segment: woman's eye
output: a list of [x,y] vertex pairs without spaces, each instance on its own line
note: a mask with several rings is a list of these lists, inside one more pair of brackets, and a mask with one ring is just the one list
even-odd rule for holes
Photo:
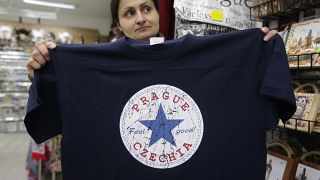
[[146,6],[143,7],[143,12],[148,12],[152,9],[150,7]]
[[125,14],[126,17],[129,17],[133,15],[135,13],[132,11],[126,11]]

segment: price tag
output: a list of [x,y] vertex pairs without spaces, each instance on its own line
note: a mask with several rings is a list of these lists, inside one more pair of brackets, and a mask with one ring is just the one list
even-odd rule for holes
[[212,20],[217,21],[221,21],[222,23],[223,19],[223,14],[222,10],[212,10],[210,14]]
[[164,37],[151,37],[150,40],[150,45],[160,44],[164,43]]

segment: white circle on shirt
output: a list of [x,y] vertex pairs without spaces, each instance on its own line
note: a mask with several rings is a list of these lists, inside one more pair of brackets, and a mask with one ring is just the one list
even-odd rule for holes
[[181,165],[190,159],[196,152],[201,142],[204,128],[202,115],[199,108],[193,99],[187,93],[176,87],[162,84],[160,85],[154,85],[144,88],[133,95],[128,101],[124,107],[120,119],[120,130],[122,141],[129,152],[136,160],[149,167],[161,169],[172,168]]

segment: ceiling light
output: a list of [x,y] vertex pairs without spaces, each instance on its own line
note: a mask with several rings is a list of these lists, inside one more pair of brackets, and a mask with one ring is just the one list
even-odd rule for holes
[[47,6],[60,8],[71,9],[75,9],[75,5],[74,4],[70,4],[62,3],[52,2],[37,0],[22,0],[26,3],[38,5]]
[[31,10],[23,9],[22,9],[4,8],[0,7],[0,15],[7,15],[12,16],[34,18],[49,19],[56,20],[57,18],[57,17],[56,13],[52,12],[47,12]]

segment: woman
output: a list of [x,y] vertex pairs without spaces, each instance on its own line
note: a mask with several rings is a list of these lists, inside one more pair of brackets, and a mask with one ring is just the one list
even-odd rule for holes
[[[151,37],[158,36],[159,34],[159,15],[158,11],[159,7],[157,1],[158,0],[111,0],[111,6],[112,18],[114,22],[122,33],[127,37],[137,40],[147,40]],[[50,60],[49,53],[48,49],[53,49],[56,47],[55,43],[49,42],[45,44],[41,42],[37,42],[35,45],[36,50],[33,51],[32,55],[28,61],[26,65],[28,75],[30,79],[34,77],[34,70],[40,69],[46,62]],[[265,35],[264,40],[267,41],[274,35],[277,34],[275,30],[270,31],[265,27],[260,29]]]
[[[28,114],[26,114],[25,123],[29,133],[38,144],[60,133],[63,133],[62,148],[62,166],[64,179],[78,180],[87,179],[151,179],[155,180],[202,179],[265,179],[265,130],[275,126],[278,121],[278,116],[286,120],[295,112],[294,100],[292,85],[282,39],[279,37],[273,38],[267,43],[262,42],[262,33],[256,29],[232,33],[219,36],[199,37],[188,35],[181,39],[166,42],[158,46],[150,46],[146,43],[140,43],[133,40],[146,40],[159,34],[159,16],[156,1],[150,0],[112,0],[113,19],[118,27],[128,38],[121,39],[111,44],[82,46],[59,46],[54,53],[55,58],[53,62],[48,64],[35,80],[30,90]],[[30,73],[44,65],[49,58],[46,46],[38,42],[37,49],[28,63]]]

